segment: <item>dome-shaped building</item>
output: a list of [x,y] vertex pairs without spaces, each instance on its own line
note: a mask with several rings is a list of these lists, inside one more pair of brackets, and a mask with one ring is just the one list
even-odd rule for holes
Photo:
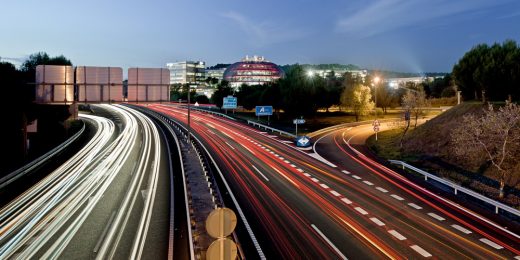
[[237,88],[243,84],[252,85],[259,85],[268,83],[273,82],[285,76],[282,69],[277,65],[264,59],[264,57],[260,56],[255,56],[251,57],[246,56],[241,62],[237,62],[229,66],[224,73],[224,80],[228,81],[232,87]]

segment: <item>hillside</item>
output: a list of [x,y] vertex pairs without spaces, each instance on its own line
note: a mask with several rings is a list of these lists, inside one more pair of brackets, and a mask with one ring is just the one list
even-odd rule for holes
[[[451,131],[460,124],[464,115],[471,114],[482,114],[484,106],[480,103],[467,102],[450,109],[416,128],[409,131],[404,140],[403,148],[398,147],[402,131],[398,129],[381,132],[376,143],[374,136],[367,140],[367,146],[381,158],[401,160],[432,173],[465,186],[494,199],[498,199],[498,172],[486,162],[486,158],[482,158],[481,162],[470,166],[468,162],[459,160],[452,154]],[[520,178],[518,174],[506,181],[506,197],[502,201],[514,207],[520,208]]]
[[450,138],[451,130],[458,125],[464,115],[471,113],[482,113],[483,106],[482,103],[472,103],[468,102],[456,106],[437,116],[410,132],[405,139],[404,146],[404,150],[408,152],[417,152],[434,156],[446,157],[449,156]]

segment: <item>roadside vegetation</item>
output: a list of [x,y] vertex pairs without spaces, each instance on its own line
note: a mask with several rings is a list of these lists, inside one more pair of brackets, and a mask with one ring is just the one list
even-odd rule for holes
[[[379,156],[386,159],[395,159],[405,161],[413,165],[461,184],[489,197],[500,200],[520,209],[520,108],[517,103],[520,97],[520,47],[513,41],[507,41],[502,44],[495,44],[491,46],[484,44],[477,45],[465,54],[454,67],[449,79],[456,84],[464,99],[475,101],[466,102],[451,109],[420,126],[415,127],[410,121],[400,120],[389,124],[391,130],[380,133],[377,142],[373,136],[367,141],[368,147]],[[409,107],[404,97],[401,101],[403,107]],[[429,99],[432,104],[438,100]]]

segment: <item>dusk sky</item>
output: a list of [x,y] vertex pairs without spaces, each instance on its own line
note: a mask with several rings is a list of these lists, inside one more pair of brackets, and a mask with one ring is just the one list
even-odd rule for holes
[[330,63],[355,64],[365,68],[413,72],[449,72],[461,56],[473,46],[479,43],[491,43],[512,39],[520,43],[520,0],[351,0],[347,1],[329,0],[320,1],[300,0],[287,1],[273,0],[254,1],[234,0],[159,0],[151,1],[117,0],[61,1],[21,0],[17,1],[5,1],[1,4],[0,27],[2,36],[0,42],[0,56],[3,61],[19,63],[35,52],[44,51],[53,56],[63,54],[77,65],[132,67],[164,67],[167,62],[186,60],[204,60],[209,65],[220,63],[232,63],[247,55],[261,55],[278,64],[307,63]]

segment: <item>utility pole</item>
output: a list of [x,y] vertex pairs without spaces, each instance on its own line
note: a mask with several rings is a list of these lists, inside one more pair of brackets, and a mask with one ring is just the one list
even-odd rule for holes
[[188,144],[189,144],[191,140],[190,135],[191,130],[190,121],[190,94],[191,86],[188,82],[187,87],[188,85],[188,112],[187,117],[188,125],[187,130],[188,128],[188,133],[187,140]]

